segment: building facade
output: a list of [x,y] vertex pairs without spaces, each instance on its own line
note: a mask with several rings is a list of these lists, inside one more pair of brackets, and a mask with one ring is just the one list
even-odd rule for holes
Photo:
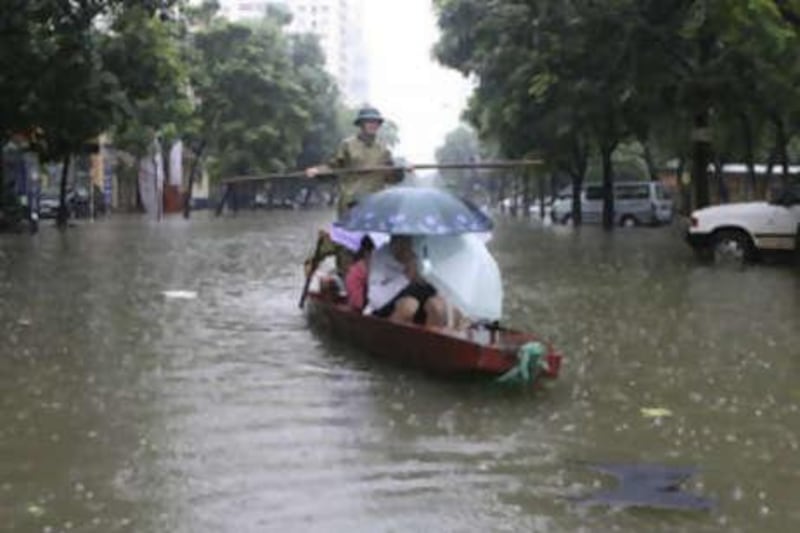
[[288,33],[309,33],[317,36],[326,58],[326,69],[335,79],[347,103],[354,106],[359,105],[369,100],[368,69],[366,47],[363,33],[364,7],[364,0],[222,0],[220,3],[222,16],[235,21],[254,19],[263,16],[270,4],[284,5],[292,15],[292,22],[287,28]]

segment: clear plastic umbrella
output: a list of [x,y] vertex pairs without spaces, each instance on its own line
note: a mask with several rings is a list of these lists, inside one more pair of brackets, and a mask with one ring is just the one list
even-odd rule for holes
[[333,225],[349,231],[376,232],[392,234],[419,235],[454,235],[475,232],[486,232],[491,230],[493,226],[491,219],[476,206],[443,190],[431,187],[395,186],[367,196],[360,200]]
[[435,236],[431,235],[414,237],[414,246],[420,265],[420,275],[435,287],[445,300],[457,308],[472,320],[498,320],[502,317],[503,289],[500,271],[496,262],[486,247],[486,236],[477,234],[463,234],[459,235]]

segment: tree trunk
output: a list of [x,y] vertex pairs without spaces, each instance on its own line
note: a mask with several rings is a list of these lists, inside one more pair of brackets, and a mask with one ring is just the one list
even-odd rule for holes
[[776,153],[774,147],[770,152],[768,157],[766,170],[762,186],[759,191],[757,196],[760,200],[766,198],[767,190],[768,192],[770,182],[772,181],[773,169],[775,164]]
[[163,183],[161,188],[159,187],[158,176],[158,172],[159,172],[157,155],[160,150],[160,146],[156,140],[157,151],[155,149],[152,158],[152,163],[154,172],[153,181],[154,192],[155,198],[156,220],[159,221],[162,219],[163,209]]
[[775,117],[776,137],[776,151],[780,159],[782,170],[781,185],[782,189],[787,189],[789,182],[788,156],[787,149],[788,140],[786,134],[784,122],[780,117]]
[[579,138],[573,138],[572,155],[572,166],[568,166],[569,172],[572,177],[572,217],[573,225],[577,227],[582,225],[582,208],[581,193],[588,164],[588,148],[584,149],[581,145]]
[[5,169],[4,152],[5,140],[0,140],[0,210],[2,210],[4,203],[7,186],[5,179]]
[[11,195],[9,191],[10,187],[5,180],[5,164],[3,152],[3,148],[6,144],[4,139],[0,145],[0,230],[2,230],[6,223],[6,218],[8,214],[9,205],[8,204]]
[[222,213],[228,200],[232,193],[233,188],[233,184],[225,185],[224,191],[222,195],[215,211],[215,216],[219,217]]
[[730,199],[727,185],[724,180],[725,177],[723,171],[724,165],[723,160],[719,157],[715,157],[713,162],[714,170],[714,174],[717,184],[717,192],[719,200],[719,203],[728,203]]
[[[144,213],[144,202],[142,202],[142,187],[140,182],[139,184],[139,170],[140,169],[136,168],[133,180],[134,192],[136,192],[136,200],[134,203],[134,208],[137,213]],[[142,164],[137,161],[137,167]]]
[[684,182],[683,177],[686,166],[686,160],[685,156],[681,156],[679,159],[676,171],[676,180],[680,201],[680,213],[688,217],[691,211],[691,191]]
[[752,127],[749,119],[745,113],[740,113],[739,118],[741,123],[745,146],[745,160],[747,168],[749,188],[747,199],[750,200],[755,192],[757,184],[757,180],[755,168],[754,144]]
[[528,169],[524,169],[522,174],[523,184],[523,217],[528,218],[530,214],[531,184],[531,178],[530,173]]
[[6,145],[4,140],[0,148],[0,232],[9,229],[15,229],[21,216],[19,203],[16,192],[16,182],[13,176],[6,177],[5,170],[5,163],[3,158],[2,147]]
[[572,176],[572,218],[573,226],[577,227],[582,225],[582,210],[581,193],[583,185],[584,176],[576,174]]
[[495,203],[500,205],[501,210],[505,215],[507,212],[506,207],[502,200],[506,197],[507,181],[505,180],[500,180],[496,189],[496,194]]
[[649,143],[645,141],[643,144],[643,148],[644,152],[643,154],[648,171],[650,181],[655,182],[659,181],[658,169],[656,167],[652,154]]
[[139,173],[141,170],[142,159],[144,159],[145,155],[140,156],[142,157],[136,157],[134,167],[134,174],[135,196],[135,211],[138,213],[144,213],[144,204],[142,200],[142,194],[140,181],[139,177]]
[[[705,82],[699,82],[694,96],[697,103],[694,109],[692,139],[692,168],[691,175],[694,192],[695,209],[708,206],[710,202],[708,176],[708,167],[711,160],[711,148],[712,136],[710,126],[710,112],[712,101],[711,91],[705,86]],[[701,73],[705,71],[710,61],[716,40],[714,31],[710,27],[707,19],[700,30],[696,41],[698,48],[697,72]]]
[[543,175],[539,172],[537,182],[538,180],[538,190],[539,212],[539,216],[540,220],[544,221],[545,217],[545,180]]
[[704,109],[694,115],[694,130],[692,134],[693,139],[692,156],[692,172],[691,176],[694,190],[694,207],[698,209],[709,205],[708,167],[711,159],[711,152],[709,124],[709,113],[708,109]]
[[510,212],[515,218],[518,214],[519,208],[519,197],[521,193],[521,185],[520,181],[521,179],[519,175],[516,175],[512,180],[510,208]]
[[185,219],[189,219],[191,212],[191,201],[194,183],[197,170],[200,165],[201,159],[205,150],[206,144],[205,138],[200,144],[197,150],[193,150],[194,157],[188,180],[187,189],[184,195],[184,206],[183,215]]
[[67,185],[69,169],[71,161],[71,154],[64,155],[61,177],[59,197],[59,208],[57,218],[57,227],[60,229],[66,229],[69,215],[66,196],[67,190]]
[[602,188],[603,192],[603,228],[611,231],[614,227],[615,212],[614,203],[613,184],[614,180],[613,173],[613,167],[611,158],[616,144],[602,144],[601,151],[603,178]]

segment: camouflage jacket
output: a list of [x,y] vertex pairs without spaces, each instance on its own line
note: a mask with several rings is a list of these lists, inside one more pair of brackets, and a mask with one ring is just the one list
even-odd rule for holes
[[[383,166],[392,166],[393,163],[391,153],[387,147],[377,139],[370,141],[366,140],[361,136],[354,136],[344,140],[340,145],[335,155],[329,162],[330,168],[354,169]],[[340,193],[338,208],[339,214],[343,213],[349,204],[363,196],[380,190],[389,184],[397,181],[396,173],[390,173],[376,172],[378,173],[343,175],[339,177]]]

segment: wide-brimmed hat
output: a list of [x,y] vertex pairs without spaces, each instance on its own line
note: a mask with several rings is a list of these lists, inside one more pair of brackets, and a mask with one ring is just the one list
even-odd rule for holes
[[368,106],[360,109],[355,120],[353,125],[360,126],[362,122],[369,121],[376,121],[380,123],[384,123],[384,119],[381,114],[377,109],[373,107]]

